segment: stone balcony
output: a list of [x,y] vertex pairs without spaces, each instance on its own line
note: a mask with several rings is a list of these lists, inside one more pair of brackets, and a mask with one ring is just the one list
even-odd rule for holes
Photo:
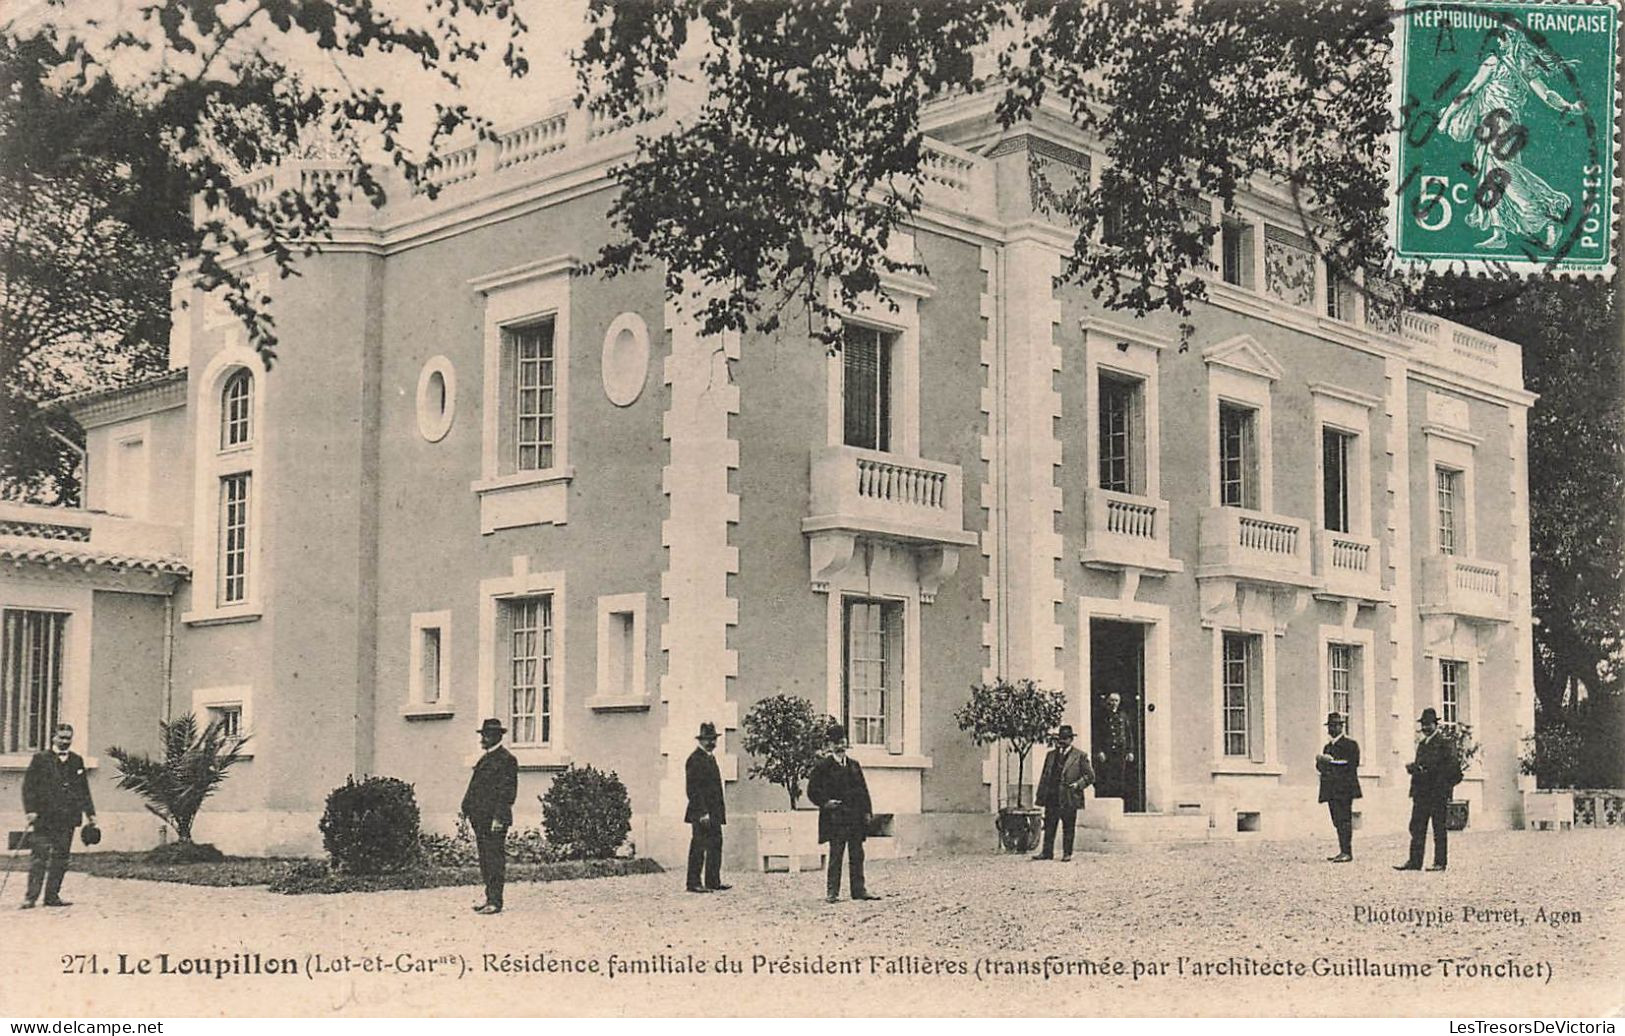
[[1349,533],[1318,529],[1314,533],[1315,555],[1315,573],[1320,583],[1319,594],[1361,601],[1377,601],[1385,598],[1382,580],[1380,547],[1377,540]]
[[858,539],[891,543],[914,553],[923,601],[934,598],[937,586],[957,569],[959,548],[977,543],[977,535],[963,528],[963,477],[960,467],[911,456],[844,446],[817,447],[811,453],[809,516],[802,521],[802,531],[809,539],[812,589],[827,593],[832,578],[849,564]]
[[1423,559],[1419,612],[1424,615],[1448,615],[1490,622],[1508,622],[1511,616],[1507,565],[1452,555],[1435,554]]
[[1198,578],[1225,578],[1252,583],[1304,588],[1315,586],[1317,581],[1313,571],[1309,523],[1303,519],[1231,507],[1216,507],[1203,511],[1200,525]]
[[1170,511],[1168,501],[1091,487],[1085,494],[1086,512],[1085,543],[1079,559],[1085,566],[1108,569],[1133,567],[1158,572],[1175,572],[1183,570],[1183,563],[1169,557]]

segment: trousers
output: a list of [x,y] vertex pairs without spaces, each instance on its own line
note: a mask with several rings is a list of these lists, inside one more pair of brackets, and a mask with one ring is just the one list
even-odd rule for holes
[[1043,839],[1040,855],[1047,857],[1052,857],[1057,826],[1062,828],[1062,851],[1064,856],[1070,856],[1073,851],[1077,810],[1047,804],[1044,808],[1044,820]]
[[75,827],[43,827],[36,825],[32,835],[31,859],[24,900],[31,903],[38,899],[43,888],[45,902],[58,900],[70,854]]
[[721,884],[720,873],[723,833],[721,825],[693,821],[691,825],[691,840],[688,853],[686,882],[688,888],[718,888]]
[[859,897],[866,892],[864,869],[864,842],[862,838],[849,838],[841,836],[832,836],[828,844],[827,893],[831,897],[839,896],[841,884],[842,855],[846,855],[849,859],[850,879],[850,892],[853,897]]
[[1352,856],[1352,799],[1344,798],[1329,799],[1327,804],[1332,822],[1338,838],[1339,853]]
[[486,903],[499,908],[503,906],[506,860],[505,844],[506,840],[506,829],[492,833],[490,820],[473,823],[481,875],[485,885]]
[[1448,856],[1446,819],[1448,800],[1442,798],[1433,800],[1421,799],[1413,800],[1413,808],[1409,824],[1410,844],[1408,864],[1420,867],[1423,861],[1428,826],[1432,824],[1434,845],[1434,865],[1441,868],[1446,866]]

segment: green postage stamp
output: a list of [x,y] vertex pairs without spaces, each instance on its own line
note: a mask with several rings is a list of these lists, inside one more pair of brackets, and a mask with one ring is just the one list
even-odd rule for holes
[[1393,173],[1389,231],[1396,267],[1469,273],[1612,275],[1615,262],[1616,152],[1615,139],[1618,8],[1612,3],[1446,3],[1403,0],[1396,22]]

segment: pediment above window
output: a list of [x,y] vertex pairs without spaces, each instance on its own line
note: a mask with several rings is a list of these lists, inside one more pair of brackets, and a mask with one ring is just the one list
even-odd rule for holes
[[1240,335],[1209,347],[1203,351],[1203,361],[1211,366],[1222,366],[1240,373],[1277,382],[1282,376],[1283,368],[1251,335]]

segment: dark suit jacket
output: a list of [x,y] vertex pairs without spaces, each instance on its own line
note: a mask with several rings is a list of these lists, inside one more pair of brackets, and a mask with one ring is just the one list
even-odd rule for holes
[[505,827],[513,826],[512,808],[517,796],[518,768],[516,759],[505,746],[499,745],[484,753],[474,767],[461,809],[477,833],[489,830],[493,821],[500,820]]
[[37,814],[36,826],[41,829],[78,827],[85,814],[95,814],[83,759],[77,753],[69,752],[65,763],[59,761],[55,752],[38,752],[32,757],[23,782],[24,812]]
[[1413,800],[1435,802],[1448,799],[1453,788],[1462,778],[1456,762],[1454,746],[1449,736],[1441,728],[1430,738],[1417,742],[1409,793]]
[[[818,835],[821,844],[836,838],[847,841],[862,841],[866,836],[868,820],[872,810],[871,799],[861,767],[856,760],[848,756],[844,767],[831,756],[824,756],[815,766],[809,780],[807,792],[809,800],[820,807]],[[839,805],[825,806],[833,800],[839,800]]]
[[1098,751],[1111,758],[1120,759],[1136,750],[1136,737],[1133,719],[1125,712],[1120,709],[1116,712],[1107,712],[1103,718],[1103,735],[1101,743],[1095,747]]
[[687,759],[685,768],[687,800],[687,807],[684,818],[685,822],[693,823],[708,814],[713,824],[722,825],[726,823],[726,807],[720,770],[713,754],[697,747]]
[[1074,747],[1069,747],[1064,753],[1053,749],[1047,756],[1038,786],[1036,804],[1074,810],[1084,808],[1083,788],[1094,782],[1095,776],[1087,756]]
[[1350,800],[1362,797],[1357,773],[1360,760],[1359,745],[1351,738],[1345,736],[1328,742],[1321,753],[1333,758],[1334,762],[1329,763],[1316,760],[1320,772],[1318,801],[1323,803],[1335,800]]

